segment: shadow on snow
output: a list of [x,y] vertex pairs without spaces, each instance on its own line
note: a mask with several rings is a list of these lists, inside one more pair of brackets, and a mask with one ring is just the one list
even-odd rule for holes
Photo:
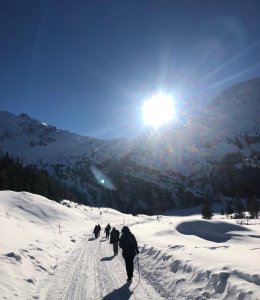
[[115,256],[112,256],[108,257],[104,257],[99,260],[101,261],[109,261],[113,259],[114,257]]
[[133,292],[129,290],[130,283],[126,283],[121,287],[117,289],[116,289],[101,299],[104,300],[116,300],[114,299],[126,300],[130,299],[131,296]]

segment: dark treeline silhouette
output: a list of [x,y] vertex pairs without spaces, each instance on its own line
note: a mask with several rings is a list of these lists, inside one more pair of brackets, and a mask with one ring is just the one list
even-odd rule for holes
[[87,204],[85,200],[83,195],[73,189],[66,186],[58,182],[54,179],[48,175],[46,171],[37,169],[37,167],[33,165],[28,165],[24,166],[19,158],[15,158],[11,157],[8,153],[0,155],[0,190],[25,191],[41,195],[53,200],[58,201],[63,199],[67,199],[71,200],[75,202]]
[[260,203],[254,194],[252,197],[247,197],[246,202],[244,206],[243,202],[237,194],[232,200],[227,203],[225,210],[227,217],[232,214],[235,214],[231,217],[236,218],[246,218],[245,211],[249,212],[249,217],[257,219],[259,214],[260,208]]
[[217,163],[210,177],[210,182],[216,194],[219,193],[231,197],[236,197],[236,195],[240,195],[242,197],[252,197],[254,194],[256,197],[260,197],[260,187],[259,183],[260,173],[260,168],[247,166],[246,165],[239,167],[236,166],[243,161],[243,157],[241,153],[229,153],[223,157],[221,162]]
[[205,200],[202,206],[202,211],[201,209],[202,217],[202,218],[206,219],[210,219],[214,216],[213,215],[211,207],[211,204],[209,200]]

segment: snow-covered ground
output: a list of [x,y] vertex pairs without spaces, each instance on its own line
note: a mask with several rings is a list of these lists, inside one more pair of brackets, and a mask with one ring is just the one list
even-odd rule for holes
[[[112,209],[77,206],[72,203],[70,208],[40,196],[24,192],[0,191],[0,299],[48,299],[52,300],[63,299],[103,299],[107,300],[120,299],[237,299],[260,299],[260,220],[250,220],[248,225],[238,225],[235,220],[227,220],[224,216],[216,215],[212,221],[203,221],[200,215],[180,216],[173,215],[161,216],[159,222],[155,217],[126,215]],[[123,224],[128,224],[137,238],[140,250],[139,261],[140,279],[138,273],[138,262],[136,259],[134,279],[130,285],[126,283],[126,274],[123,260],[121,255],[113,257],[112,246],[105,240],[103,231],[107,222],[121,230]],[[92,233],[94,225],[98,223],[102,225],[101,237],[95,240]]]

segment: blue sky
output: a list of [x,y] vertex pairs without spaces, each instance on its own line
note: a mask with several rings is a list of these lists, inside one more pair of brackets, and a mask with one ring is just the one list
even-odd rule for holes
[[47,0],[43,1],[27,0],[10,0],[0,2],[0,110],[6,110],[15,114],[26,113],[35,118],[61,128],[81,134],[102,138],[134,137],[143,131],[140,109],[144,100],[160,90],[174,95],[180,117],[185,121],[187,112],[196,111],[214,96],[225,88],[237,82],[260,76],[260,1],[244,0],[215,1],[207,0],[142,0],[70,1]]

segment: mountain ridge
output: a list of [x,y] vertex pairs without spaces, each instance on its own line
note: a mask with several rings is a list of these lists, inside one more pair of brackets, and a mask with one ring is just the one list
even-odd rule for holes
[[[259,167],[260,131],[259,117],[260,113],[260,78],[256,78],[249,81],[238,84],[224,91],[209,104],[206,110],[188,126],[177,128],[165,128],[160,131],[147,133],[132,140],[117,139],[111,140],[103,140],[83,136],[60,129],[32,118],[24,113],[16,117],[8,112],[0,112],[0,150],[19,157],[26,163],[34,164],[69,186],[74,187],[81,192],[86,193],[87,202],[97,206],[106,205],[126,211],[139,212],[150,212],[201,203],[207,195],[208,186],[211,186],[211,198],[216,200],[218,192],[210,181],[212,170],[218,168],[225,156],[234,153],[240,153],[241,157],[233,167],[239,164],[248,166],[248,159],[253,160],[252,165]],[[115,186],[114,190],[109,189],[108,180]],[[93,172],[93,165],[98,172]]]

